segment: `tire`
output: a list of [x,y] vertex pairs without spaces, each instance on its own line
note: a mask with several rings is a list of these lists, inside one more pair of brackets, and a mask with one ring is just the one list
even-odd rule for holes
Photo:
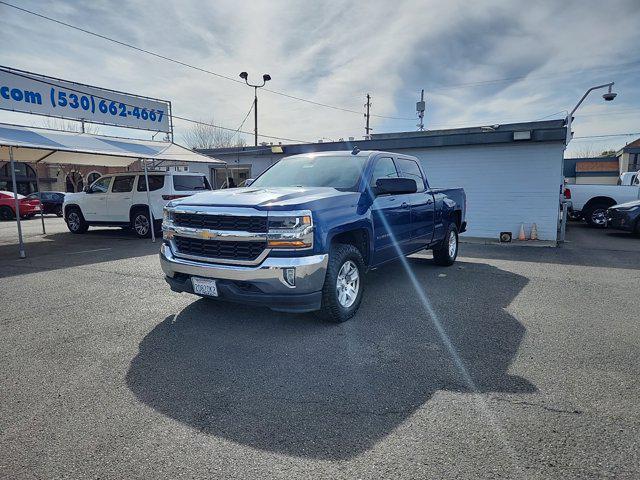
[[1,206],[0,209],[0,220],[3,221],[9,221],[14,219],[15,217],[14,212],[10,207],[6,206]]
[[55,214],[57,217],[61,217],[63,216],[62,207],[61,205],[55,212]]
[[131,222],[130,227],[138,238],[146,238],[150,237],[151,231],[151,224],[148,209],[144,208],[136,208],[131,214]]
[[433,249],[434,262],[438,265],[445,266],[449,266],[453,265],[457,257],[459,245],[458,230],[456,224],[450,223],[447,228],[442,243],[437,247]]
[[633,234],[637,235],[635,236],[640,236],[640,218],[636,220],[635,228],[634,229]]
[[605,203],[599,202],[588,206],[587,208],[582,211],[582,215],[584,219],[588,225],[594,228],[606,228],[606,211],[611,205]]
[[82,234],[87,232],[89,226],[85,220],[80,208],[76,207],[70,207],[67,214],[66,219],[67,226],[70,232],[76,234]]
[[[331,249],[322,294],[322,303],[319,315],[322,319],[334,323],[342,323],[353,317],[357,311],[361,303],[364,289],[363,282],[365,267],[364,261],[361,253],[355,246],[347,244],[334,244]],[[354,288],[355,282],[355,297],[347,293]],[[354,267],[356,276],[354,277]]]

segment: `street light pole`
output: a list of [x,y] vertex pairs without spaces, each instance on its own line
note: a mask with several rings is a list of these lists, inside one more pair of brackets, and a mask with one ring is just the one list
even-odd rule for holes
[[271,80],[270,74],[264,74],[262,84],[252,84],[248,82],[248,72],[241,72],[239,76],[244,80],[247,85],[254,88],[254,144],[257,148],[258,144],[258,108],[257,89],[263,87],[266,83],[266,82]]
[[257,87],[254,86],[254,143],[256,147],[258,144],[258,110]]
[[566,144],[567,146],[572,137],[571,129],[573,116],[576,111],[591,92],[595,90],[608,87],[608,92],[602,95],[605,101],[612,101],[617,95],[616,93],[612,92],[612,88],[615,82],[612,82],[600,85],[589,88],[584,94],[573,109],[568,115],[566,123],[567,125]]

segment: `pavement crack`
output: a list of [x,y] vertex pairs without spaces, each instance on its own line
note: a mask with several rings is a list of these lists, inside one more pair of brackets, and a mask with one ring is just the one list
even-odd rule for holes
[[547,411],[555,413],[560,413],[574,415],[580,415],[584,413],[584,411],[579,409],[565,409],[554,407],[539,403],[526,401],[522,400],[516,400],[505,398],[493,397],[492,399],[496,401],[508,403],[514,405],[521,405],[535,407],[540,408]]

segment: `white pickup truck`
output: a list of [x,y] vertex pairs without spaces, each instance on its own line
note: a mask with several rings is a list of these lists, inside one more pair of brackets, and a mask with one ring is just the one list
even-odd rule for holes
[[575,217],[582,218],[590,225],[594,227],[604,228],[607,222],[606,217],[606,212],[608,208],[614,205],[628,202],[640,199],[640,171],[636,172],[629,172],[621,174],[617,185],[600,185],[578,184],[566,185],[564,191],[564,195],[567,200],[571,200],[573,208],[573,214]]

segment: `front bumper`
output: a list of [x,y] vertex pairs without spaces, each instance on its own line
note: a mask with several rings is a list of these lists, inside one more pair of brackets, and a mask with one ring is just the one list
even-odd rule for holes
[[629,211],[622,211],[615,209],[607,209],[607,227],[620,230],[630,231],[630,232],[634,231],[635,223],[634,219],[631,216]]
[[[180,292],[193,293],[191,276],[217,279],[220,300],[225,300],[256,304],[267,306],[275,310],[301,312],[320,309],[321,292],[325,277],[328,259],[328,255],[315,255],[302,257],[280,258],[267,257],[263,262],[255,266],[243,266],[216,264],[176,257],[168,244],[163,243],[160,252],[161,267],[172,290]],[[295,268],[295,286],[289,285],[285,279],[285,269]]]

